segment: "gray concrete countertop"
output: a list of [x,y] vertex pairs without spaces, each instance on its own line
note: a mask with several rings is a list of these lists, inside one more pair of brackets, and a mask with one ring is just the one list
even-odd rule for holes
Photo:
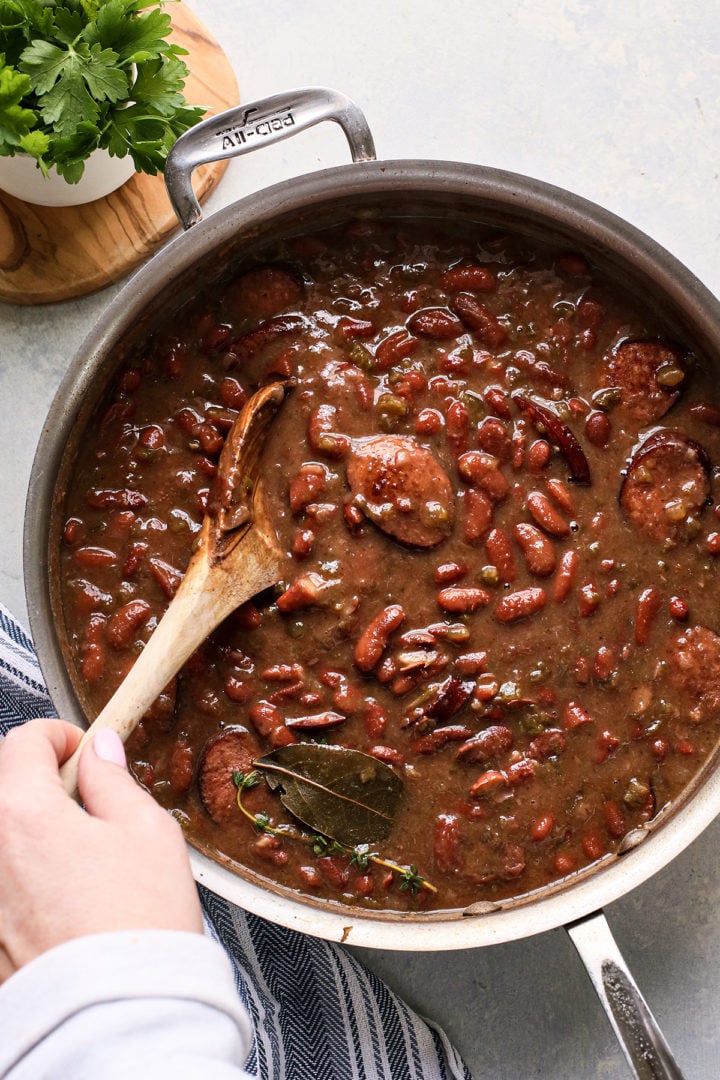
[[[381,158],[445,158],[481,163],[531,175],[584,195],[631,221],[673,252],[715,293],[720,294],[720,11],[717,3],[663,0],[647,5],[635,0],[523,0],[416,2],[281,0],[265,5],[191,0],[191,5],[224,45],[237,74],[243,101],[295,86],[318,84],[336,87],[354,99],[367,114]],[[563,930],[467,953],[413,954],[366,950],[361,957],[423,1014],[441,1023],[462,1051],[475,1076],[497,1080],[623,1078],[630,1075],[581,966]],[[688,1077],[700,1080],[720,1076],[720,864],[716,856],[720,821],[662,872],[606,911],[623,953]],[[0,304],[0,503],[3,513],[0,600],[25,621],[21,543],[24,500],[32,459],[46,411],[72,354],[117,289],[110,289],[92,297],[55,306],[23,308]],[[329,125],[233,163],[207,211],[280,179],[348,160],[342,134]]]

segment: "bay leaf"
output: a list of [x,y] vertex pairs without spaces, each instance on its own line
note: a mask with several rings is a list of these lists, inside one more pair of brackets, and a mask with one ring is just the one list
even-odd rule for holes
[[383,839],[391,830],[404,789],[404,784],[390,766],[363,752],[338,746],[312,743],[297,743],[279,748],[254,762],[253,767],[261,771],[271,789],[278,792],[282,804],[304,824],[313,830],[350,847]]

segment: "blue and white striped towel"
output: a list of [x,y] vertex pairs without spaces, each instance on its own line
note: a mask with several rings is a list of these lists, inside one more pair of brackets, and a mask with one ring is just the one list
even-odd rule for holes
[[[383,983],[340,946],[294,932],[247,913],[207,891],[200,890],[208,931],[222,943],[235,965],[239,993],[250,1014],[256,1039],[246,1068],[261,1080],[472,1080],[471,1075],[442,1030],[420,1018]],[[30,640],[5,608],[0,606],[0,735],[33,717],[55,715]]]

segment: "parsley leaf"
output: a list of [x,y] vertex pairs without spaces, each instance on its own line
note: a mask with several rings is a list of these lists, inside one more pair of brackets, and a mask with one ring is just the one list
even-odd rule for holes
[[170,16],[159,10],[151,10],[132,19],[127,18],[127,9],[136,7],[133,3],[129,5],[120,0],[110,0],[100,8],[96,23],[87,28],[83,37],[89,44],[98,43],[104,48],[111,48],[117,55],[120,63],[135,64],[158,57],[169,52],[172,47],[166,39],[171,29]]
[[99,146],[120,157],[131,154],[138,170],[153,173],[163,170],[167,154],[178,136],[201,119],[206,109],[188,105],[183,93],[188,70],[181,57],[186,51],[169,40],[171,22],[160,0],[0,0],[0,36],[6,53],[0,56],[0,157],[20,151],[36,158],[45,173],[53,165],[71,183],[81,177],[85,159]]
[[30,78],[4,65],[4,56],[0,53],[0,154],[2,150],[2,144],[12,147],[19,145],[20,139],[26,136],[35,123],[37,114],[32,110],[22,107],[20,103],[30,90]]

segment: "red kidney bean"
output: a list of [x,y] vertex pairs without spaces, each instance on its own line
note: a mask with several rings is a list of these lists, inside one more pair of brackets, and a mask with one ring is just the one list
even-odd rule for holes
[[541,588],[527,588],[507,595],[496,604],[494,615],[500,622],[513,622],[536,613],[544,608],[547,599],[545,590]]
[[589,442],[598,447],[603,448],[607,446],[610,440],[612,432],[612,423],[607,413],[600,411],[594,411],[589,414],[585,423],[585,434]]
[[129,368],[120,376],[119,387],[120,391],[125,394],[132,394],[138,389],[142,381],[142,373],[136,368]]
[[224,682],[224,690],[229,699],[237,703],[244,703],[252,694],[252,685],[247,681],[240,679],[232,675],[228,675]]
[[375,740],[384,735],[387,727],[388,719],[387,711],[382,705],[371,699],[365,702],[363,714],[363,721],[368,738]]
[[489,603],[491,597],[488,591],[482,588],[457,586],[443,589],[438,594],[438,604],[444,611],[460,613],[470,613]]
[[275,748],[297,742],[297,738],[285,725],[283,719],[276,706],[267,701],[260,701],[251,707],[248,714],[249,718],[258,734],[267,740],[272,747]]
[[403,329],[393,333],[379,343],[375,350],[375,365],[381,371],[387,370],[395,363],[412,355],[420,345],[420,340]]
[[461,852],[460,818],[455,814],[441,813],[436,820],[433,849],[435,866],[440,873],[460,873],[464,867],[464,859]]
[[578,601],[578,610],[581,616],[588,617],[595,613],[601,602],[601,594],[595,585],[591,582],[582,586],[579,592]]
[[499,461],[493,455],[479,451],[468,451],[458,458],[458,470],[462,479],[485,492],[494,502],[500,502],[506,497],[509,491],[509,486],[499,467]]
[[395,748],[383,745],[374,745],[367,750],[368,754],[390,765],[401,766],[405,764],[405,758],[403,754]]
[[296,872],[303,886],[312,889],[320,887],[322,880],[322,876],[316,866],[307,865],[309,866],[300,866]]
[[86,528],[83,521],[79,518],[69,518],[66,523],[63,530],[63,542],[69,546],[81,540],[86,538]]
[[446,293],[467,290],[474,292],[492,292],[496,287],[497,283],[495,274],[486,268],[478,265],[460,265],[445,270],[440,277],[440,286]]
[[498,320],[488,307],[479,301],[472,293],[460,292],[452,297],[449,304],[451,310],[475,335],[487,348],[496,349],[503,345],[508,336],[508,331]]
[[247,400],[248,394],[238,379],[231,376],[226,376],[220,383],[218,390],[221,403],[227,408],[240,411]]
[[139,444],[147,449],[152,450],[160,449],[166,445],[166,438],[163,429],[158,425],[152,424],[141,428],[138,437]]
[[307,438],[309,446],[317,452],[331,458],[340,458],[346,455],[351,445],[350,439],[345,435],[335,432],[337,413],[336,407],[328,404],[322,404],[316,408],[310,417],[308,424]]
[[583,850],[590,861],[595,861],[601,858],[605,854],[606,849],[602,841],[596,832],[589,832],[583,837],[582,844]]
[[511,442],[512,446],[511,466],[517,472],[524,467],[525,462],[527,438],[524,422],[520,420],[514,422]]
[[431,338],[444,340],[458,337],[463,331],[463,325],[453,312],[445,308],[438,307],[421,309],[412,314],[407,322],[407,327],[413,334]]
[[321,731],[337,727],[346,721],[346,716],[329,710],[313,714],[307,714],[297,717],[289,717],[285,719],[285,724],[288,729],[303,731]]
[[527,497],[527,503],[528,509],[536,523],[550,535],[561,538],[567,537],[570,532],[569,524],[560,514],[543,493],[538,491],[531,491]]
[[476,675],[486,671],[487,656],[487,652],[483,651],[475,651],[462,654],[455,658],[454,665],[456,670],[462,674],[469,675]]
[[703,422],[714,427],[720,427],[720,407],[706,403],[698,402],[689,406],[687,411],[692,418]]
[[571,854],[560,852],[553,857],[553,866],[558,875],[565,876],[573,872],[577,867],[576,861]]
[[487,537],[485,543],[486,550],[491,563],[496,567],[500,581],[506,584],[510,583],[516,578],[516,566],[510,539],[506,532],[499,528],[492,528]]
[[467,445],[470,422],[469,412],[466,406],[460,401],[454,401],[448,407],[445,417],[445,423],[448,440],[457,453],[462,453]]
[[536,776],[537,763],[532,759],[526,758],[522,758],[507,767],[506,772],[509,783],[513,785],[529,782]]
[[549,728],[541,732],[530,741],[528,749],[532,757],[542,761],[546,760],[552,757],[556,757],[566,749],[567,737],[561,729]]
[[434,572],[434,580],[437,585],[445,585],[453,583],[459,580],[467,574],[468,570],[466,564],[452,563],[445,563],[437,567]]
[[359,319],[348,316],[344,316],[339,319],[338,325],[338,329],[342,337],[349,340],[372,337],[376,332],[374,323],[369,320]]
[[[498,387],[488,387],[482,394],[488,408],[498,416],[506,420],[510,420],[512,415],[509,398],[505,391]],[[483,447],[493,453],[497,453],[497,456],[501,456],[498,452],[490,447]],[[486,419],[481,426],[481,430],[490,422]],[[508,461],[510,457],[510,453],[508,452]]]
[[292,612],[301,608],[316,606],[319,602],[323,589],[327,586],[327,582],[316,573],[308,573],[300,576],[276,599],[277,608],[284,613]]
[[617,662],[615,650],[607,646],[600,646],[597,651],[595,657],[593,671],[595,677],[602,680],[610,678],[616,670]]
[[107,624],[107,639],[110,645],[119,650],[127,649],[135,639],[137,630],[147,622],[152,612],[150,605],[145,601],[138,599],[126,603],[112,615]]
[[592,718],[585,708],[577,702],[573,701],[568,701],[563,712],[563,722],[566,730],[573,730],[576,728],[592,722]]
[[423,434],[430,435],[437,434],[444,426],[444,417],[438,410],[430,408],[426,408],[419,411],[416,421],[415,429],[418,434]]
[[611,836],[618,838],[622,837],[627,830],[624,813],[618,803],[612,800],[606,800],[604,803],[604,811],[607,829]]
[[462,503],[464,512],[463,525],[463,531],[464,539],[469,543],[477,543],[483,538],[491,526],[493,515],[493,504],[485,493],[472,489],[463,492]]
[[527,464],[530,472],[536,474],[541,473],[546,468],[549,463],[551,455],[551,445],[544,440],[535,440],[529,447],[527,455]]
[[461,742],[468,739],[472,734],[472,729],[464,725],[455,724],[437,728],[429,733],[414,740],[412,746],[414,752],[422,754],[433,754],[451,742]]
[[316,538],[315,533],[310,529],[301,529],[296,532],[293,540],[292,549],[292,555],[296,560],[301,561],[309,557],[314,547]]
[[643,645],[647,644],[652,628],[661,606],[661,596],[657,590],[649,588],[642,591],[637,601],[635,621],[635,640],[638,645]]
[[107,656],[105,645],[106,618],[99,614],[93,614],[89,619],[81,648],[81,671],[83,678],[87,683],[91,684],[100,680],[105,672]]
[[546,813],[534,821],[531,830],[531,839],[535,842],[543,841],[551,832],[554,826],[554,816],[550,813]]
[[404,609],[398,605],[389,605],[375,616],[362,632],[355,648],[354,657],[355,664],[361,671],[368,672],[372,670],[380,660],[384,651],[387,646],[390,635],[401,625],[405,618]]
[[184,574],[163,560],[156,558],[150,558],[148,561],[153,576],[166,596],[169,598],[173,598],[183,580]]
[[114,566],[117,562],[117,556],[115,552],[108,549],[92,546],[85,546],[74,549],[72,556],[75,562],[82,566],[91,567]]
[[294,515],[301,513],[309,504],[320,499],[327,489],[327,471],[324,466],[312,463],[303,464],[298,472],[289,482],[289,501],[291,510]]
[[573,497],[566,485],[560,480],[556,478],[547,478],[546,485],[549,494],[555,503],[568,515],[574,515],[575,511],[575,506]]
[[688,619],[689,609],[687,602],[682,597],[672,597],[669,604],[669,611],[672,618],[679,622],[684,622]]
[[595,756],[595,763],[600,764],[606,760],[610,755],[620,744],[621,740],[610,731],[606,729],[599,734],[597,745],[597,750]]
[[574,585],[577,573],[578,561],[578,555],[574,550],[570,550],[563,553],[553,587],[553,600],[561,604],[568,596]]
[[712,532],[707,536],[706,547],[706,551],[712,556],[720,555],[720,533],[716,532]]
[[262,671],[261,676],[265,681],[280,681],[285,682],[294,681],[304,678],[304,669],[302,665],[297,663],[291,664],[278,664],[272,665]]
[[479,775],[470,788],[469,794],[473,798],[478,798],[486,796],[501,787],[508,785],[508,779],[507,775],[504,771],[496,769],[490,769]]
[[486,728],[469,739],[460,746],[457,752],[457,759],[473,763],[486,763],[511,750],[514,744],[514,737],[511,729],[504,725],[496,724]]
[[173,750],[170,761],[169,778],[171,788],[176,793],[180,794],[189,790],[192,785],[194,776],[194,764],[192,747],[184,745],[177,745]]
[[477,681],[473,693],[473,697],[477,700],[483,702],[491,700],[495,697],[499,690],[499,682],[493,674],[488,673],[482,675]]
[[544,533],[534,525],[527,523],[519,523],[514,526],[513,535],[523,554],[528,571],[535,576],[544,577],[551,575],[554,571],[556,566],[556,559],[555,550],[552,543]]

